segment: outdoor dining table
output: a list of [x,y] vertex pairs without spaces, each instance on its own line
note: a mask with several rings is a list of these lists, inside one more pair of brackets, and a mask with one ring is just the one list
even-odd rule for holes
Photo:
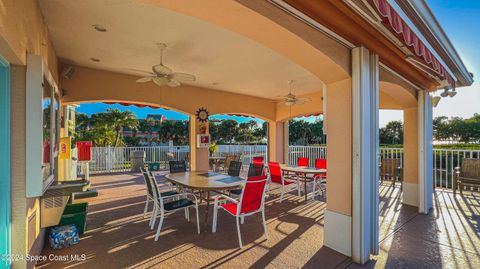
[[327,172],[327,170],[325,169],[321,169],[313,167],[299,166],[293,166],[285,164],[280,164],[280,169],[284,172],[294,173],[298,176],[302,176],[302,180],[297,178],[297,180],[301,180],[305,182],[304,187],[304,191],[305,201],[307,201],[307,188],[306,183],[313,180],[314,175],[319,174],[323,174]]
[[166,179],[187,189],[200,192],[200,197],[202,200],[202,194],[206,195],[205,202],[206,200],[205,219],[205,230],[207,230],[208,220],[208,214],[210,202],[210,192],[215,192],[220,194],[224,191],[241,188],[245,181],[246,180],[240,177],[231,176],[214,172],[204,171],[190,171],[188,172],[172,173],[165,175]]
[[216,172],[216,169],[217,167],[220,163],[225,161],[226,159],[226,157],[224,156],[210,156],[209,158],[209,162],[210,160],[212,164],[212,171]]

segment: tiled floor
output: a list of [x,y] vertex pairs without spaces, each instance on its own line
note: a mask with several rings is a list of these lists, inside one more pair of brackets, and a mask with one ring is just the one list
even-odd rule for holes
[[[181,212],[168,216],[165,221],[161,236],[158,242],[153,241],[154,232],[148,229],[148,220],[143,218],[144,186],[139,174],[118,174],[92,177],[93,186],[99,190],[99,196],[90,202],[90,212],[88,216],[88,230],[82,238],[80,244],[63,250],[55,251],[46,246],[43,254],[86,254],[87,260],[80,262],[49,262],[38,266],[42,268],[216,268],[358,268],[347,257],[323,246],[323,214],[326,204],[318,200],[305,202],[293,192],[280,204],[278,193],[275,189],[266,204],[266,215],[270,239],[265,241],[260,216],[248,217],[242,227],[244,249],[238,249],[234,218],[224,213],[219,213],[218,231],[214,235],[210,231],[197,234],[194,218],[189,224]],[[480,194],[466,192],[463,197],[458,194],[455,198],[450,191],[436,191],[434,211],[428,215],[419,215],[415,208],[402,205],[399,199],[399,188],[386,184],[381,187],[380,222],[381,253],[363,267],[372,268],[467,268],[480,268]]]

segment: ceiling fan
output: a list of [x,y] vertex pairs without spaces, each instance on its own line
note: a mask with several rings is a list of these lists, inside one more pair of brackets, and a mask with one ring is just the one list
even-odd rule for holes
[[288,82],[289,86],[289,93],[283,97],[283,100],[284,104],[288,106],[299,105],[303,104],[309,101],[311,101],[311,98],[306,97],[300,98],[296,97],[296,95],[292,93],[292,85],[294,82],[293,80],[289,80]]
[[146,76],[136,80],[137,83],[143,83],[147,82],[152,81],[159,86],[164,86],[166,85],[172,87],[176,87],[181,85],[181,82],[191,82],[196,80],[196,76],[186,73],[172,72],[172,69],[164,65],[163,64],[163,52],[167,47],[167,45],[163,43],[158,43],[157,45],[160,51],[160,64],[152,66],[152,72],[148,72],[149,76]]

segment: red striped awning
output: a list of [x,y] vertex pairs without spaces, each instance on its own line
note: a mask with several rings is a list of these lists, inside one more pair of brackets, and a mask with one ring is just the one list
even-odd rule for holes
[[383,24],[390,26],[392,32],[399,36],[402,36],[405,44],[419,57],[441,77],[446,80],[452,88],[455,88],[455,81],[445,68],[420,39],[401,17],[394,9],[387,0],[372,0],[375,6],[379,15],[381,15]]
[[240,114],[226,113],[223,115],[232,116],[242,117],[249,118],[255,118],[253,117],[248,115]]
[[[147,107],[155,109],[162,108],[159,106],[146,105],[134,103],[118,102],[105,102],[103,103],[111,105],[114,104],[118,104],[124,106],[133,106],[131,105],[141,108]],[[163,108],[167,110],[169,109]]]

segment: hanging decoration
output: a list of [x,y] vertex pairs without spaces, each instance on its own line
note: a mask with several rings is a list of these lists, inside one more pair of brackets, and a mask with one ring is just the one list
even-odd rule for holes
[[201,107],[203,108],[199,108],[196,112],[196,117],[199,122],[207,122],[208,120],[209,114],[207,110],[208,109]]

